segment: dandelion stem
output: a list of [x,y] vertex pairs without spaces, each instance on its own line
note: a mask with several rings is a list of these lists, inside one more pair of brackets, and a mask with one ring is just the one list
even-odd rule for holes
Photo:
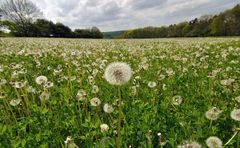
[[118,106],[119,104],[119,111],[118,120],[118,124],[117,135],[118,133],[117,142],[117,148],[120,148],[121,138],[121,132],[120,134],[121,128],[121,124],[122,112],[121,103],[122,105],[121,100],[121,91],[119,86],[118,88],[119,102]]
[[240,131],[236,131],[233,135],[227,142],[224,146],[228,145],[234,138],[238,133]]
[[211,130],[213,120],[210,120],[210,123],[209,128],[211,132]]

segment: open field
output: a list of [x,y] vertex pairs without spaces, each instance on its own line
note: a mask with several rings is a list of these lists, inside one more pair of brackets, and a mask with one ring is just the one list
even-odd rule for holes
[[[186,148],[191,146],[196,147],[207,147],[207,143],[235,148],[240,147],[240,57],[240,38],[197,38],[130,40],[94,40],[11,38],[0,38],[0,147],[70,147],[74,145],[81,147],[115,147],[117,142],[119,112],[122,112],[121,123],[121,147],[150,147],[175,147]],[[118,61],[130,64],[132,71],[132,76],[129,82],[120,86],[110,85],[103,76],[106,68],[110,63]],[[211,141],[210,136],[215,136],[220,139]]]

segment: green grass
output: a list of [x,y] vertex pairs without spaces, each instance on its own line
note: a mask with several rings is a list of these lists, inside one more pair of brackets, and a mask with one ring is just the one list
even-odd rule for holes
[[[0,80],[4,79],[8,82],[0,86],[0,125],[0,147],[65,147],[66,136],[71,136],[75,144],[81,147],[115,147],[117,136],[114,130],[117,130],[118,110],[117,104],[118,94],[118,87],[110,85],[102,76],[107,65],[115,61],[120,61],[128,63],[134,72],[130,81],[125,85],[121,86],[122,108],[123,115],[121,131],[121,147],[161,147],[160,143],[167,142],[163,147],[175,147],[182,144],[186,141],[196,141],[207,148],[205,141],[209,136],[218,136],[224,144],[235,134],[234,127],[240,128],[240,122],[231,119],[230,114],[233,109],[239,109],[240,105],[234,98],[240,96],[240,38],[196,38],[168,39],[126,40],[89,40],[55,39],[11,38],[0,38]],[[49,99],[42,103],[39,97],[44,88],[36,83],[35,79],[41,75],[47,76],[49,82],[53,82],[53,87],[45,89],[50,95]],[[210,121],[205,116],[205,112],[214,107],[218,107],[222,112],[217,120]],[[239,147],[240,136],[238,133],[226,147]],[[78,101],[76,96],[80,89],[86,91],[85,101]],[[102,106],[106,103],[111,104],[114,109],[113,113],[105,113]],[[183,102],[179,105],[173,105],[172,98],[177,95],[182,96]],[[90,100],[96,96],[102,101],[98,107],[91,106]],[[14,88],[13,83],[27,81],[23,88]],[[15,107],[10,104],[11,99],[20,99],[21,103]],[[100,125],[104,123],[109,126],[108,132],[101,132]],[[226,86],[221,84],[221,80],[231,79],[235,81]],[[149,81],[157,82],[155,88],[148,88]],[[36,92],[31,93],[26,90],[32,85]],[[92,88],[96,85],[100,90],[96,93],[92,92]],[[161,79],[160,75],[164,74],[165,78]],[[157,134],[162,133],[160,138]]]

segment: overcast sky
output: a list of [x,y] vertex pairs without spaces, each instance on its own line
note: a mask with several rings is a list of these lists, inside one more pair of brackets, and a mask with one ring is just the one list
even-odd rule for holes
[[224,10],[231,8],[240,2],[240,0],[31,0],[43,11],[45,18],[52,20],[54,22],[61,22],[66,25],[73,29],[78,28],[85,28],[93,26],[97,26],[102,31],[109,31],[116,30],[129,29],[148,26],[160,26],[167,25],[193,19],[196,17],[199,17],[206,14],[216,14]]

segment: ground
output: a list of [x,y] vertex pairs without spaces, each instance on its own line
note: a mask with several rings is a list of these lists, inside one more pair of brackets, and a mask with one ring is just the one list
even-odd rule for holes
[[[240,135],[238,133],[240,125],[239,113],[232,116],[233,111],[240,109],[240,38],[188,38],[166,39],[118,40],[59,39],[43,38],[0,38],[0,143],[0,147],[62,147],[74,144],[80,147],[114,147],[116,143],[119,112],[122,112],[121,137],[121,147],[169,147],[184,146],[188,143],[196,146],[196,142],[203,147],[207,146],[206,139],[212,136],[217,136],[222,142],[223,146],[226,142],[229,147],[239,147]],[[121,86],[110,85],[104,78],[105,69],[111,62],[126,62],[132,68],[132,75],[130,81]],[[109,112],[106,111],[106,103],[108,106]],[[118,111],[121,104],[122,109]],[[68,135],[72,137],[67,139]],[[233,135],[233,139],[229,140]]]

